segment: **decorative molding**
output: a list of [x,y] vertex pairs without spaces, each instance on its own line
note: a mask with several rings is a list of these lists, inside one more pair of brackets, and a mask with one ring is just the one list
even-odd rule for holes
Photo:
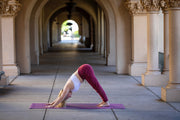
[[2,0],[0,4],[0,8],[1,12],[0,14],[2,14],[2,16],[16,16],[18,12],[19,10],[20,12],[21,7],[21,3],[20,5],[19,1],[15,0]]
[[2,15],[3,14],[7,4],[7,0],[1,0],[0,3],[0,15]]
[[161,7],[160,6],[160,0],[141,0],[141,2],[144,8],[149,12],[159,12]]
[[1,1],[0,1],[0,15],[2,11],[3,2]]
[[164,13],[165,13],[169,10],[167,9],[174,8],[178,8],[179,10],[180,6],[180,0],[126,0],[125,5],[127,9],[128,7],[128,11],[129,9],[130,14],[134,15],[141,14],[145,14],[149,12],[151,13],[152,12],[159,12],[161,8]]
[[168,5],[169,1],[170,0],[160,0],[160,4],[161,8],[163,11],[163,12],[167,12],[169,7],[169,3]]
[[166,11],[170,8],[176,8],[180,7],[180,0],[160,0],[160,5],[163,11]]
[[143,6],[142,7],[141,1],[129,0],[126,1],[128,2],[125,2],[125,5],[128,10],[129,10],[130,14],[135,15],[141,14],[145,14],[146,12],[146,11]]
[[180,0],[166,0],[169,1],[169,8],[173,8],[180,7]]

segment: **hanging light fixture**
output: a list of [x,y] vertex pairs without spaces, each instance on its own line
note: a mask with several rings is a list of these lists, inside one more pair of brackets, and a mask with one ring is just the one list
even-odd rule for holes
[[73,23],[69,22],[65,25],[71,26],[72,24]]
[[77,3],[73,2],[73,0],[69,0],[69,2],[66,2],[67,11],[69,12],[68,17],[68,19],[71,19],[72,15],[72,11],[74,7],[76,4]]

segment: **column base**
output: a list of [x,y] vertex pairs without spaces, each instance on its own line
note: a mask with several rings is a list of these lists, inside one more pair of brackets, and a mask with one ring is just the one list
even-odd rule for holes
[[132,76],[140,76],[146,72],[147,64],[148,63],[135,63],[137,62],[130,64],[129,67],[129,74]]
[[8,77],[4,75],[2,75],[0,81],[0,88],[2,88],[8,85],[9,83],[9,77]]
[[168,70],[164,71],[166,70],[163,70],[163,74],[169,76],[169,71]]
[[39,51],[35,51],[33,55],[31,57],[31,64],[39,64]]
[[172,88],[174,87],[167,88],[169,87],[163,88],[161,88],[161,98],[163,101],[170,102],[180,102],[180,84],[178,88],[176,87]]
[[148,87],[153,86],[162,87],[167,85],[168,83],[169,77],[166,75],[160,75],[162,74],[158,75],[152,75],[154,74],[146,75],[144,74],[140,77],[142,77],[142,84],[145,86],[150,86]]
[[4,71],[6,76],[18,76],[20,74],[20,70],[18,66],[14,65],[5,65],[7,66],[3,66],[3,71]]

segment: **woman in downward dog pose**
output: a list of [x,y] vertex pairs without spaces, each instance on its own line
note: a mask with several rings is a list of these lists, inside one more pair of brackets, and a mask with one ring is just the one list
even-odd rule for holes
[[80,87],[81,83],[83,83],[84,79],[86,79],[89,84],[93,87],[100,96],[102,100],[102,102],[97,106],[101,107],[108,106],[110,105],[108,101],[108,99],[105,92],[99,83],[96,77],[95,76],[93,69],[89,64],[83,64],[78,68],[76,72],[73,73],[66,83],[63,89],[63,90],[60,91],[58,97],[51,103],[46,106],[50,108],[53,107],[64,107],[65,105],[66,100],[71,97],[72,93],[73,92],[78,91]]

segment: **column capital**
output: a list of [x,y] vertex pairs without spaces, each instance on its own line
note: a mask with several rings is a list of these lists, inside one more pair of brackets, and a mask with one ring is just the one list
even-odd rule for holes
[[167,13],[169,5],[169,0],[160,0],[160,4],[161,8],[162,9],[164,13]]
[[141,1],[137,0],[127,0],[125,3],[126,8],[128,9],[131,15],[135,15],[144,14],[146,13],[146,11],[142,5]]
[[160,0],[160,5],[161,7],[164,12],[168,11],[168,9],[175,8],[180,8],[180,0]]
[[180,0],[168,0],[169,2],[169,8],[175,8],[180,7]]
[[2,16],[12,16],[12,17],[17,15],[18,11],[20,11],[22,5],[20,4],[18,0],[2,0],[0,4],[0,8],[1,12],[0,14],[2,14]]
[[160,0],[140,0],[143,6],[147,11],[147,12],[151,12],[149,13],[154,12],[159,12],[160,10]]

